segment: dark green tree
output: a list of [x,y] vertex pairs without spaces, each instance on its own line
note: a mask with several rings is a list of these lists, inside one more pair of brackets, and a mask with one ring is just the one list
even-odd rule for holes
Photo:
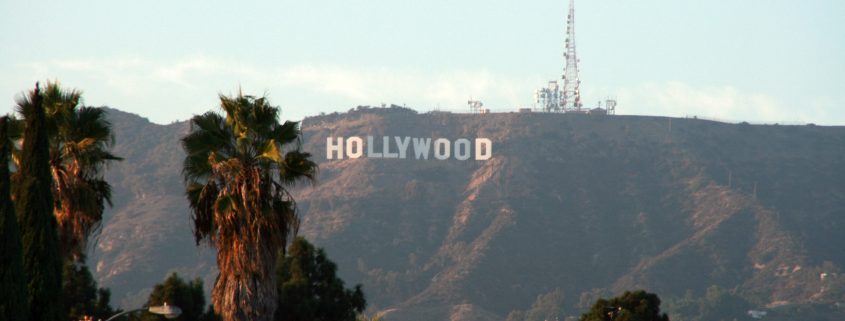
[[600,299],[595,302],[589,311],[580,317],[580,321],[668,321],[669,319],[665,313],[660,313],[660,298],[655,294],[646,292],[642,290],[638,290],[633,292],[627,291],[621,295],[608,300],[604,299]]
[[41,91],[37,83],[36,88],[17,101],[19,113],[24,116],[25,122],[24,136],[19,171],[19,177],[15,195],[18,219],[21,228],[24,272],[27,285],[27,298],[30,320],[63,320],[65,316],[62,300],[62,256],[60,252],[57,229],[57,223],[53,213],[52,179],[50,171],[50,159],[48,141],[48,132],[46,124]]
[[[188,321],[194,321],[207,320],[204,314],[205,300],[202,280],[198,278],[187,282],[175,273],[173,273],[162,283],[156,284],[147,301],[147,306],[159,306],[165,304],[177,306],[182,310],[182,314],[175,320]],[[140,321],[162,321],[166,320],[163,316],[145,313],[141,315]]]
[[[111,187],[103,178],[102,170],[109,162],[121,159],[110,153],[109,149],[113,143],[113,134],[103,109],[81,106],[81,91],[62,89],[58,82],[49,82],[40,95],[43,108],[43,121],[46,131],[49,154],[49,171],[51,175],[52,203],[59,239],[59,252],[63,255],[64,266],[63,297],[67,299],[67,312],[72,317],[92,314],[96,309],[94,304],[97,299],[98,290],[95,282],[89,285],[84,273],[91,273],[83,266],[89,237],[99,229],[105,204],[110,204]],[[29,140],[29,132],[22,133],[18,122],[12,122],[17,125],[13,132],[13,139]],[[23,121],[27,122],[36,115],[19,108]],[[22,168],[24,159],[19,151],[14,159],[17,167]],[[22,182],[26,173],[20,170],[15,176],[16,182]]]
[[10,176],[9,166],[12,141],[9,136],[9,116],[0,117],[0,320],[17,321],[25,321],[27,316],[26,287],[23,270],[23,261],[21,243],[21,235],[13,203],[11,199]]
[[97,289],[97,284],[87,266],[66,261],[64,265],[63,274],[63,293],[68,310],[67,314],[70,320],[80,320],[87,316],[91,316],[95,320],[104,320],[117,313],[109,304],[111,292],[107,289],[101,288]]
[[186,155],[183,167],[187,196],[191,206],[196,242],[206,240],[216,248],[219,274],[213,288],[211,301],[219,315],[226,321],[270,321],[277,307],[278,293],[275,269],[280,252],[296,234],[299,224],[295,201],[288,190],[299,181],[313,181],[318,166],[310,159],[310,154],[300,150],[301,135],[298,122],[279,123],[279,109],[271,105],[265,96],[261,98],[240,94],[234,97],[220,96],[220,104],[225,115],[211,112],[191,118],[191,130],[182,140]]
[[94,306],[94,315],[101,316],[105,316],[101,319],[105,320],[109,317],[115,314],[122,312],[122,309],[115,309],[111,307],[110,303],[111,293],[110,289],[106,288],[98,288],[97,293],[97,300]]
[[275,315],[275,321],[355,321],[357,316],[366,308],[366,302],[360,285],[356,285],[353,289],[345,289],[343,281],[336,276],[337,265],[328,259],[324,251],[313,246],[302,237],[297,237],[291,245],[288,254],[280,260],[278,268],[279,288],[279,306]]

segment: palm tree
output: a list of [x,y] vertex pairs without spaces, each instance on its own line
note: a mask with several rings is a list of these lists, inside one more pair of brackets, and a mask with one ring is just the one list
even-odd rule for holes
[[84,261],[89,237],[99,230],[106,202],[111,206],[111,187],[103,178],[103,169],[108,163],[122,159],[110,153],[109,149],[114,143],[114,136],[103,109],[81,106],[81,92],[75,89],[64,91],[57,82],[49,82],[43,93],[50,159],[50,168],[53,180],[54,208],[62,251],[65,261],[78,262]]
[[192,118],[190,132],[181,140],[186,153],[183,169],[187,197],[191,205],[196,243],[206,240],[217,249],[217,261],[219,274],[212,291],[212,303],[216,311],[225,320],[270,321],[275,313],[277,296],[275,265],[279,256],[297,232],[299,224],[295,201],[288,190],[300,181],[314,182],[317,169],[309,154],[300,150],[301,139],[298,122],[285,121],[283,125],[278,122],[279,109],[270,105],[266,97],[258,98],[240,93],[231,97],[220,95],[220,105],[226,116],[211,111]]

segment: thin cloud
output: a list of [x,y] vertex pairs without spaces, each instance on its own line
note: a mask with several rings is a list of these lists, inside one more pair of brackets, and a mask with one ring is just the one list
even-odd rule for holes
[[441,106],[445,109],[463,110],[468,98],[483,99],[488,106],[511,109],[529,103],[537,79],[516,79],[484,71],[461,70],[440,72],[409,68],[359,67],[332,65],[306,64],[286,66],[264,66],[204,56],[195,56],[175,61],[163,62],[134,57],[78,60],[53,60],[22,65],[25,70],[19,79],[59,79],[71,86],[81,87],[94,104],[103,103],[147,116],[158,122],[167,122],[184,119],[215,105],[215,93],[231,90],[235,86],[242,86],[246,92],[271,92],[274,102],[282,98],[299,117],[361,105],[387,103],[406,104],[424,111]]
[[[504,102],[510,107],[514,107],[522,101],[529,101],[531,90],[531,81],[520,81],[493,74],[487,71],[470,71],[426,72],[414,69],[360,68],[341,66],[302,65],[281,69],[280,83],[284,87],[301,88],[328,95],[334,95],[358,104],[363,103],[410,101],[427,106],[442,104],[451,108],[463,107],[468,99],[472,97]],[[524,93],[521,97],[516,92]]]
[[693,86],[680,80],[661,83],[648,83],[620,89],[618,96],[624,107],[619,110],[626,114],[646,114],[685,117],[693,116],[711,118],[728,121],[775,122],[797,123],[810,122],[814,119],[819,120],[815,112],[809,110],[805,110],[799,113],[774,97],[758,93],[751,93],[743,92],[732,86]]
[[[324,112],[348,109],[353,106],[386,103],[404,104],[425,111],[436,108],[463,111],[469,98],[479,99],[494,110],[510,111],[522,106],[532,106],[532,91],[546,83],[539,75],[518,77],[498,74],[485,70],[460,70],[438,71],[407,68],[366,67],[318,64],[305,64],[286,66],[266,66],[198,55],[174,61],[162,62],[136,57],[127,57],[110,59],[56,60],[19,65],[26,71],[14,77],[21,79],[58,79],[86,91],[86,99],[95,104],[105,104],[141,114],[163,123],[187,118],[216,106],[216,93],[230,91],[238,85],[251,93],[271,93],[273,101],[282,104],[289,115],[298,118]],[[744,92],[732,86],[694,86],[681,81],[655,82],[619,88],[601,88],[601,93],[612,93],[619,101],[618,113],[623,114],[706,117],[734,121],[771,122],[812,122],[827,123],[835,121],[831,111],[844,102],[828,97],[809,98],[805,107],[797,111],[775,97],[753,92]],[[588,87],[585,92],[588,102],[596,88]]]

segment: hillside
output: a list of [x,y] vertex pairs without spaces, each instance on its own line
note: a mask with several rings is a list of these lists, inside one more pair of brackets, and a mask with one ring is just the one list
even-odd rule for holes
[[[845,127],[727,124],[695,119],[629,116],[600,117],[552,114],[420,114],[400,108],[367,109],[309,118],[303,122],[304,148],[313,153],[321,168],[316,186],[303,186],[294,193],[304,216],[301,233],[326,249],[348,283],[363,283],[372,309],[389,310],[388,320],[503,320],[512,310],[529,308],[537,296],[562,289],[566,314],[576,314],[597,296],[642,287],[664,296],[701,295],[711,285],[732,289],[768,306],[845,302],[839,274],[845,262],[845,236],[840,231],[845,224]],[[107,178],[114,186],[116,205],[108,214],[97,249],[90,260],[102,285],[112,287],[115,299],[126,307],[143,301],[145,292],[172,270],[191,276],[202,276],[209,288],[214,276],[213,251],[193,244],[179,173],[183,154],[177,140],[187,131],[187,124],[156,125],[134,115],[109,110],[118,135],[115,152],[127,160],[110,168]],[[326,138],[354,136],[401,136],[457,139],[483,137],[493,140],[493,159],[482,161],[392,159],[370,158],[326,160]]]
[[108,108],[109,119],[114,126],[116,145],[113,152],[125,159],[115,163],[107,169],[106,179],[113,187],[114,207],[106,211],[102,230],[95,249],[89,256],[88,262],[100,284],[111,288],[114,302],[125,308],[137,307],[144,303],[153,286],[164,279],[170,271],[196,277],[203,277],[206,284],[212,284],[216,267],[214,252],[207,248],[195,246],[190,227],[187,204],[184,199],[180,172],[184,154],[177,140],[189,130],[186,122],[175,123],[167,126],[156,125],[141,117]]

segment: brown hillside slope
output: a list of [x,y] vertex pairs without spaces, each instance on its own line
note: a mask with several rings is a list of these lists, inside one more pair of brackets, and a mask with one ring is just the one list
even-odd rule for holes
[[[371,307],[390,310],[394,320],[501,320],[510,310],[527,308],[537,296],[561,287],[572,312],[580,297],[601,288],[614,291],[643,286],[662,295],[681,295],[688,290],[701,293],[712,284],[764,297],[766,302],[815,302],[835,300],[821,291],[820,271],[834,272],[845,264],[845,237],[840,232],[845,220],[845,127],[732,125],[700,120],[626,116],[605,117],[547,114],[419,114],[403,109],[365,109],[348,113],[308,118],[303,123],[305,149],[313,153],[321,167],[316,187],[302,187],[295,193],[304,217],[301,233],[326,249],[348,283],[363,283]],[[193,246],[178,171],[182,155],[177,140],[184,132],[184,123],[162,126],[130,122],[131,116],[114,111],[119,148],[137,154],[110,171],[109,176],[119,200],[104,227],[96,257],[98,279],[115,289],[115,296],[130,301],[173,269],[191,275],[213,276],[213,257]],[[325,160],[326,137],[367,135],[460,138],[489,137],[493,142],[493,158],[487,161],[372,159]],[[164,230],[155,223],[165,219],[174,223]],[[145,139],[130,140],[143,132]]]

